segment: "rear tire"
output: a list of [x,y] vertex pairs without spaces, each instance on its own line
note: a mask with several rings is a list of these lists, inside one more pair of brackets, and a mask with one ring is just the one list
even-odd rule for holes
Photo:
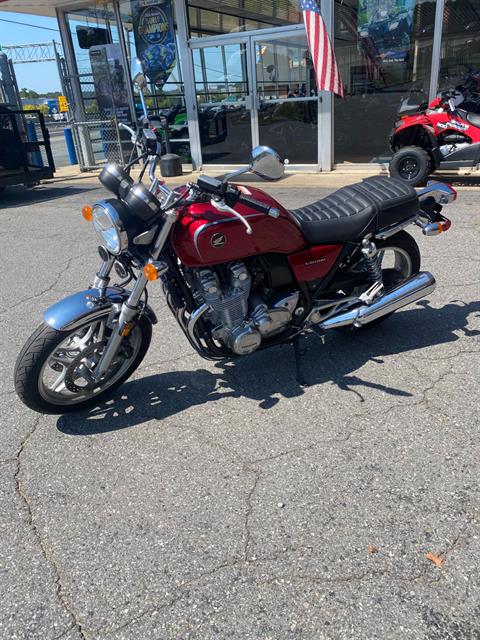
[[424,184],[429,176],[432,172],[432,161],[428,152],[420,147],[414,146],[406,146],[395,152],[389,164],[390,176],[401,180],[409,184],[414,187]]

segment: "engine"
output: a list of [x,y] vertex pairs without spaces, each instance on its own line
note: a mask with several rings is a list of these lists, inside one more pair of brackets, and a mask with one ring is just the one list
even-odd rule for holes
[[268,295],[268,302],[258,293],[252,289],[252,278],[245,264],[238,260],[216,269],[207,268],[194,270],[194,285],[198,295],[210,308],[208,317],[213,326],[212,337],[226,345],[230,350],[239,355],[248,355],[259,347],[263,338],[270,337],[284,330],[291,320],[299,297],[299,292]]

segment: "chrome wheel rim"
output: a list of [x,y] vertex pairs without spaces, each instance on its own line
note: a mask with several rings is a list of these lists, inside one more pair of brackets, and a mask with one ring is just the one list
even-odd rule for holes
[[392,273],[392,271],[399,274],[399,278],[397,284],[409,278],[412,274],[412,263],[411,258],[407,251],[399,247],[392,246],[379,249],[378,258],[382,272]]
[[38,381],[40,395],[47,401],[60,406],[64,406],[81,403],[93,398],[109,388],[122,377],[138,354],[141,346],[142,334],[138,325],[134,327],[129,337],[125,339],[112,365],[100,382],[94,382],[91,373],[103,352],[108,337],[107,316],[86,323],[72,332],[52,350],[42,366]]

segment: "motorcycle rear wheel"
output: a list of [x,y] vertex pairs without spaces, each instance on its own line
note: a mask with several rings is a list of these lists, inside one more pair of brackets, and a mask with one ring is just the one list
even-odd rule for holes
[[[382,274],[385,292],[387,292],[400,284],[420,271],[421,261],[420,251],[418,245],[413,237],[407,232],[402,230],[391,237],[382,241],[376,239],[375,244],[380,255]],[[373,328],[390,317],[394,311],[358,328],[352,327],[347,328],[348,331],[364,330],[369,328]],[[362,292],[356,292],[357,295]]]
[[14,381],[17,394],[24,404],[36,412],[50,414],[60,414],[83,410],[94,406],[126,381],[139,366],[149,348],[152,332],[152,325],[147,318],[141,317],[128,338],[125,339],[113,364],[102,381],[94,384],[88,375],[89,371],[88,365],[98,361],[105,345],[108,332],[106,325],[107,316],[88,320],[87,317],[80,327],[69,331],[60,331],[43,322],[25,344],[17,359],[14,372]]

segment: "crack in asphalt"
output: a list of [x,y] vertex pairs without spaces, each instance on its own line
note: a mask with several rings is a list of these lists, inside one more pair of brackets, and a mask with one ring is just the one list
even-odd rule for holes
[[62,276],[70,267],[72,262],[76,259],[83,257],[83,253],[78,255],[69,257],[67,260],[60,264],[61,269],[58,272],[54,278],[53,283],[41,291],[25,297],[21,299],[13,305],[9,306],[7,310],[0,312],[0,317],[10,312],[20,306],[26,302],[36,299],[49,292],[53,290],[60,280]]
[[[415,407],[424,406],[427,411],[433,412],[428,398],[428,394],[435,389],[437,385],[441,383],[445,378],[451,375],[459,375],[454,372],[446,371],[441,374],[427,386],[420,390],[419,395],[422,397],[417,401],[408,403],[408,407]],[[385,419],[392,411],[406,406],[402,403],[395,403],[386,409],[383,414]],[[434,413],[439,414],[448,419],[450,417],[444,413],[436,405]]]
[[63,631],[58,635],[53,638],[53,640],[61,640],[61,638],[65,637],[69,632],[76,628],[76,626],[77,625],[73,624]]
[[[478,349],[461,349],[453,354],[449,355],[434,357],[422,357],[422,361],[427,362],[440,362],[445,361],[452,360],[456,359],[465,354],[469,354],[478,353]],[[413,360],[413,356],[404,355],[403,357],[408,360],[409,364],[415,368],[416,366]],[[419,373],[422,377],[426,375],[425,372],[417,368],[417,373]]]
[[[246,505],[244,521],[244,539],[243,558],[244,562],[249,562],[249,550],[252,534],[250,527],[250,519],[253,512],[253,498],[261,478],[262,472],[257,468],[245,468],[245,472],[252,473],[254,476],[253,484],[247,494],[245,501]],[[252,556],[252,560],[256,559]]]
[[472,514],[465,513],[466,519],[464,524],[453,539],[452,542],[446,545],[443,551],[438,554],[445,559],[449,556],[448,555],[454,551],[464,536],[465,533],[471,524],[475,522],[476,524],[476,517]]
[[22,455],[30,439],[35,432],[43,416],[39,415],[35,420],[30,430],[20,443],[15,459],[16,463],[16,467],[14,475],[15,487],[15,491],[26,508],[28,515],[28,523],[38,542],[43,556],[53,571],[55,579],[56,594],[63,608],[73,621],[72,627],[76,628],[82,640],[90,640],[81,622],[72,608],[66,595],[62,580],[62,576],[53,554],[42,534],[36,522],[32,506],[30,502],[29,497],[21,482],[20,478],[22,467],[21,463]]

